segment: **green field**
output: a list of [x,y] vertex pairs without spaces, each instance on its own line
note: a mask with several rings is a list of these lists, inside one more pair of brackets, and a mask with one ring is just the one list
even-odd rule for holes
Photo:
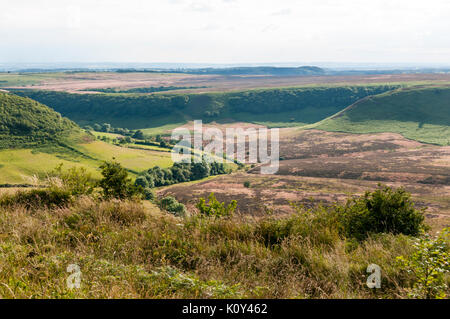
[[58,72],[50,73],[0,73],[0,87],[4,87],[23,86],[31,85],[31,86],[39,84],[46,80],[52,80],[60,78],[67,76],[67,74]]
[[330,131],[356,133],[375,133],[386,132],[399,133],[407,138],[427,143],[442,145],[450,145],[450,87],[430,87],[428,88],[411,88],[398,90],[370,97],[359,101],[335,115],[308,127]]
[[126,168],[135,172],[139,172],[154,166],[167,167],[172,166],[171,154],[152,150],[135,149],[124,147],[122,147],[99,141],[97,141],[90,143],[77,145],[76,148],[85,154],[96,158],[100,160],[110,160],[114,158]]
[[43,153],[33,149],[16,149],[14,150],[0,150],[0,184],[4,184],[8,183],[15,184],[19,184],[24,183],[29,185],[32,181],[29,179],[34,175],[41,177],[43,177],[62,162],[65,168],[75,166],[80,167],[84,167],[96,177],[100,176],[96,169],[98,162],[81,158],[73,158],[73,160],[68,160],[56,154]]
[[30,183],[30,178],[34,175],[42,177],[61,163],[67,168],[74,166],[80,167],[85,167],[96,178],[100,176],[98,168],[103,160],[110,160],[114,158],[119,162],[134,175],[149,168],[157,165],[164,168],[172,165],[170,153],[157,151],[132,149],[125,147],[121,147],[98,141],[90,143],[73,145],[73,147],[86,155],[84,156],[75,154],[63,149],[49,153],[47,149],[26,149],[0,150],[0,184],[13,184]]

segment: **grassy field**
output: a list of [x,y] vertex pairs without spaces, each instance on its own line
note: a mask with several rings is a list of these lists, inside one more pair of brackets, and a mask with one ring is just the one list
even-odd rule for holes
[[55,72],[53,73],[0,73],[0,87],[25,86],[32,86],[41,84],[45,81],[52,80],[54,81],[63,79],[67,75],[59,72]]
[[99,141],[86,144],[79,144],[76,148],[84,153],[94,157],[100,160],[110,160],[114,158],[126,168],[135,172],[139,172],[154,166],[167,167],[171,166],[172,164],[170,153],[167,153],[149,150],[134,149],[117,146]]
[[63,148],[53,149],[44,148],[3,150],[0,150],[0,184],[4,184],[8,183],[15,184],[27,183],[30,177],[34,175],[43,176],[61,163],[66,167],[78,166],[85,167],[96,178],[100,176],[98,168],[102,161],[115,159],[123,165],[126,169],[135,174],[154,166],[167,167],[172,165],[170,153],[152,150],[136,149],[116,146],[100,141],[95,141],[90,143],[71,145],[80,153],[75,153]]
[[331,131],[357,133],[371,133],[388,132],[399,133],[407,138],[440,145],[450,145],[450,87],[429,87],[427,88],[409,88],[377,95],[359,101],[339,113],[308,127]]
[[96,177],[100,176],[96,168],[98,166],[98,162],[78,157],[79,158],[74,157],[70,160],[62,157],[63,154],[46,153],[33,149],[16,149],[14,150],[0,150],[0,184],[11,183],[11,184],[30,183],[30,177],[34,175],[42,177],[61,163],[63,163],[64,167],[80,166],[85,168]]
[[111,139],[115,139],[119,137],[123,137],[123,136],[119,134],[103,132],[91,131],[92,134],[97,138],[106,137]]

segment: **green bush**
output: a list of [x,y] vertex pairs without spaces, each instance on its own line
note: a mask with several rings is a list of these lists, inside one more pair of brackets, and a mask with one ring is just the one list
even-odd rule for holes
[[413,274],[415,278],[415,282],[409,297],[418,298],[425,298],[429,299],[434,298],[447,298],[446,292],[448,287],[445,281],[445,276],[449,274],[450,270],[450,247],[449,243],[450,239],[450,228],[445,228],[438,238],[434,239],[427,234],[415,240],[414,247],[414,252],[409,256],[404,256],[396,257],[402,268],[408,272]]
[[251,184],[250,181],[245,181],[243,184],[244,187],[249,188],[250,188]]
[[49,175],[48,181],[50,185],[50,188],[62,188],[70,192],[73,196],[88,195],[93,192],[94,186],[92,179],[91,174],[87,172],[85,168],[81,167],[80,168],[74,167],[69,168],[71,169],[63,170],[63,164],[58,165]]
[[386,186],[373,192],[367,192],[362,196],[356,199],[351,199],[343,206],[335,206],[339,216],[339,220],[343,231],[347,237],[353,237],[360,240],[365,239],[370,233],[385,233],[402,234],[416,236],[425,228],[423,211],[416,210],[409,194],[402,188],[394,189]]
[[156,198],[156,196],[153,190],[152,189],[147,187],[143,189],[144,199],[152,201]]
[[114,198],[123,199],[135,197],[141,193],[142,188],[133,184],[131,180],[128,176],[128,172],[122,167],[120,163],[113,161],[111,162],[104,162],[100,167],[102,171],[103,178],[99,181],[98,186],[102,188],[103,195],[105,199]]
[[179,216],[184,216],[186,213],[186,209],[184,204],[178,202],[174,197],[170,196],[167,196],[160,201],[160,206],[162,209],[174,214],[174,215]]
[[237,201],[233,200],[226,206],[224,202],[220,203],[212,192],[208,197],[208,202],[207,204],[205,198],[200,198],[196,206],[199,210],[202,215],[209,216],[220,217],[231,216],[235,210],[237,206]]

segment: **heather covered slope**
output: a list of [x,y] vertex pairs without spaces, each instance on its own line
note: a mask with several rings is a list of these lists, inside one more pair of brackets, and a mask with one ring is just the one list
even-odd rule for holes
[[356,133],[371,133],[388,132],[399,133],[408,138],[423,142],[441,145],[450,145],[450,87],[422,87],[401,89],[365,98],[358,101],[335,115],[315,124],[309,127],[330,131]]

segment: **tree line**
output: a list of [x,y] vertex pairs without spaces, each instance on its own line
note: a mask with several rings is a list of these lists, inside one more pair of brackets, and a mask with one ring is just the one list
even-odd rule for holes
[[202,179],[209,176],[231,173],[231,170],[226,164],[217,162],[209,162],[204,159],[198,163],[193,162],[189,163],[175,163],[171,168],[162,168],[158,166],[151,168],[144,172],[136,178],[135,184],[141,186],[145,189],[150,188],[170,185],[178,183],[192,181]]

